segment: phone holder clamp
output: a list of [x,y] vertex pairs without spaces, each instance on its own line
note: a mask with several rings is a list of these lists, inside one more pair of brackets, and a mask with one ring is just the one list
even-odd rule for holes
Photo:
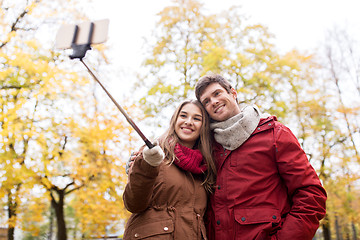
[[73,37],[71,46],[73,50],[73,52],[70,56],[69,55],[70,59],[74,59],[78,58],[78,59],[82,60],[83,57],[85,57],[87,50],[91,50],[91,41],[93,33],[94,28],[94,24],[92,21],[90,24],[90,29],[87,43],[83,44],[77,44],[75,43],[78,35],[79,29],[78,25],[75,26],[75,29]]

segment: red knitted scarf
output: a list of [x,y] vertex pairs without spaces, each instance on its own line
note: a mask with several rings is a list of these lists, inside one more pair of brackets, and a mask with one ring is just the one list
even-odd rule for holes
[[189,171],[195,174],[199,174],[203,173],[207,170],[207,166],[203,161],[203,157],[199,149],[191,149],[177,143],[175,146],[174,152],[177,158],[174,162],[176,165],[184,170]]

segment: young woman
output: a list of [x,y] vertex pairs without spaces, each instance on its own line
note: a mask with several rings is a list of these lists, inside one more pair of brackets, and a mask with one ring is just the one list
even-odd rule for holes
[[169,129],[161,136],[157,145],[151,149],[144,147],[137,155],[129,172],[129,180],[124,191],[123,198],[125,206],[132,214],[125,229],[124,239],[192,239],[207,239],[203,218],[207,203],[207,193],[212,192],[212,188],[215,181],[216,170],[212,155],[209,124],[209,119],[205,110],[197,100],[186,100],[176,110],[171,119]]

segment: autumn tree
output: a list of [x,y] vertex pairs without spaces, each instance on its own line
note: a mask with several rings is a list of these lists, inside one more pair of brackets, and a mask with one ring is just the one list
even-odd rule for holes
[[87,210],[96,210],[95,204],[106,206],[117,206],[110,209],[103,209],[91,218],[87,218],[88,223],[82,225],[81,234],[89,230],[89,224],[103,226],[96,229],[92,227],[87,235],[99,235],[104,233],[105,225],[113,225],[122,218],[123,211],[120,196],[124,180],[121,158],[122,154],[128,156],[131,150],[119,151],[128,148],[126,142],[119,139],[128,139],[132,134],[128,127],[124,127],[118,115],[109,113],[118,112],[112,107],[99,103],[95,97],[94,81],[87,76],[82,76],[73,72],[79,69],[75,64],[65,64],[69,57],[54,52],[48,38],[48,31],[54,32],[54,23],[60,26],[62,19],[56,16],[57,11],[61,12],[63,17],[69,21],[75,17],[78,21],[84,17],[76,11],[77,1],[22,1],[1,1],[1,12],[0,63],[2,67],[0,71],[1,78],[0,87],[0,135],[0,163],[2,169],[0,173],[0,197],[8,214],[7,221],[9,228],[8,238],[13,240],[15,227],[22,228],[37,237],[40,233],[38,221],[45,221],[45,216],[49,214],[49,204],[53,207],[56,217],[58,239],[67,239],[66,218],[63,207],[73,204],[79,206],[81,202],[76,202],[77,196],[73,193],[79,192],[79,199],[85,199],[87,193],[84,189],[89,189],[89,206],[76,213],[77,218],[84,222],[81,216]]
[[178,0],[171,6],[165,8],[158,14],[159,20],[154,31],[154,37],[149,39],[148,43],[149,55],[144,62],[145,72],[143,79],[138,85],[146,89],[146,96],[140,99],[146,114],[157,119],[163,119],[167,109],[173,107],[175,102],[186,98],[193,97],[193,90],[197,80],[201,76],[209,72],[220,73],[230,80],[238,92],[240,103],[257,103],[263,110],[278,115],[281,119],[288,110],[283,89],[289,87],[288,79],[290,75],[286,76],[286,72],[290,73],[294,68],[288,60],[287,56],[283,56],[277,52],[273,42],[273,36],[266,27],[258,24],[250,24],[240,7],[234,7],[221,13],[213,14],[207,14],[201,2],[193,0]]
[[33,75],[34,69],[43,69],[47,67],[43,60],[34,60],[33,56],[18,50],[10,56],[2,53],[2,63],[6,70],[2,71],[3,79],[1,86],[2,95],[1,104],[1,128],[2,142],[1,163],[4,164],[4,171],[2,175],[1,190],[5,192],[7,198],[6,202],[9,222],[9,238],[12,239],[20,202],[21,193],[23,184],[27,183],[24,179],[29,179],[31,176],[29,169],[25,166],[28,159],[31,139],[37,134],[33,131],[34,121],[34,113],[36,110],[37,102],[31,99],[33,94],[40,85],[46,82]]
[[[38,29],[44,18],[49,17],[58,7],[61,9],[62,4],[56,6],[40,1],[22,1],[1,1],[1,13],[0,18],[1,38],[0,36],[1,72],[2,78],[0,86],[1,92],[1,132],[2,138],[1,146],[2,150],[1,155],[1,163],[4,164],[4,170],[2,176],[2,185],[1,189],[6,203],[6,208],[8,213],[9,239],[14,239],[14,228],[16,224],[21,189],[24,183],[22,178],[27,179],[27,170],[24,165],[29,149],[29,142],[32,136],[31,130],[33,123],[32,119],[35,108],[28,107],[35,102],[32,97],[37,88],[46,82],[46,63],[44,60],[47,56],[42,57],[40,52],[35,49],[34,39],[34,34]],[[28,53],[35,50],[36,54]],[[43,16],[38,18],[39,14]]]
[[331,167],[328,190],[329,196],[329,226],[333,229],[332,234],[340,238],[351,238],[356,239],[359,233],[359,209],[354,199],[359,195],[359,190],[358,181],[360,177],[357,170],[359,167],[360,161],[359,149],[360,129],[359,118],[360,112],[359,69],[359,49],[356,47],[358,44],[355,39],[351,38],[346,30],[336,28],[328,33],[327,41],[322,50],[322,63],[327,83],[327,92],[332,95],[331,106],[331,118],[334,125],[334,131],[338,140],[330,146],[337,145],[337,150],[331,161]]
[[202,5],[196,1],[177,1],[174,6],[170,6],[163,9],[159,14],[160,19],[154,32],[154,38],[149,40],[149,57],[145,60],[144,64],[148,69],[147,74],[138,85],[146,89],[146,97],[141,98],[141,103],[144,107],[147,115],[154,116],[167,106],[171,107],[173,103],[185,98],[189,95],[194,86],[196,80],[199,76],[201,69],[199,58],[201,54],[201,42],[205,40],[209,34],[206,30],[206,17],[201,13]]
[[[42,138],[43,143],[39,147],[43,148],[41,154],[44,159],[36,165],[40,168],[35,173],[48,194],[56,216],[58,233],[58,239],[67,239],[67,234],[64,207],[71,202],[65,201],[68,199],[72,201],[72,207],[76,210],[75,214],[81,226],[80,232],[85,236],[97,236],[104,235],[106,231],[105,227],[121,219],[124,214],[120,188],[123,181],[124,168],[122,166],[122,162],[118,157],[121,146],[119,136],[122,129],[122,122],[117,122],[105,115],[98,113],[93,113],[96,115],[89,115],[88,107],[85,112],[79,116],[83,117],[75,122],[73,118],[60,120],[62,127],[57,127],[54,132],[53,127],[56,126],[55,120],[50,124],[51,128],[47,130],[46,137]],[[90,228],[91,225],[96,225],[98,228]],[[73,100],[71,104],[75,104]]]

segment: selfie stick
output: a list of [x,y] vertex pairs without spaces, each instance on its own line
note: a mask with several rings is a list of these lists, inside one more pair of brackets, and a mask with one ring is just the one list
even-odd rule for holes
[[69,56],[71,60],[72,59],[78,58],[83,64],[87,69],[88,71],[96,81],[102,88],[110,98],[116,106],[125,117],[126,119],[129,123],[140,136],[145,143],[149,149],[153,148],[154,146],[145,136],[137,126],[126,112],[116,101],[112,96],[106,89],[91,70],[85,63],[82,58],[86,55],[86,51],[91,49],[90,45],[94,27],[94,23],[91,23],[90,28],[88,39],[88,42],[85,44],[77,44],[75,43],[79,29],[78,26],[75,26],[75,30],[71,46],[73,50],[73,54]]

